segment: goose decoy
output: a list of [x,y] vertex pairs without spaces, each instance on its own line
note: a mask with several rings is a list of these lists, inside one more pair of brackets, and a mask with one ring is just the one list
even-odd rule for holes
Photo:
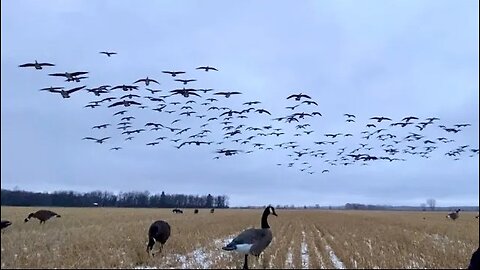
[[115,52],[111,52],[103,51],[98,53],[103,54],[104,54],[108,56],[108,57],[112,57],[110,56],[113,55],[118,54]]
[[454,212],[452,212],[447,215],[446,218],[451,218],[449,219],[455,220],[459,217],[459,213],[461,210],[462,209],[458,209]]
[[35,67],[35,69],[39,70],[43,69],[42,66],[55,66],[54,64],[48,63],[38,63],[36,59],[34,63],[28,63],[20,65],[18,66],[21,67]]
[[53,217],[61,217],[61,216],[54,212],[49,210],[38,210],[38,211],[34,213],[30,213],[27,218],[25,218],[24,222],[28,222],[32,217],[40,220],[40,224],[45,223],[46,220],[48,220]]
[[1,229],[4,230],[2,229],[6,228],[12,224],[10,221],[6,220],[1,220]]
[[248,269],[248,255],[250,254],[258,257],[265,248],[269,245],[272,240],[273,236],[268,223],[267,219],[270,214],[277,216],[275,209],[271,206],[267,206],[262,215],[261,222],[261,228],[259,229],[252,228],[245,230],[236,237],[228,244],[221,249],[228,251],[235,251],[241,253],[245,255],[243,269]]
[[198,70],[204,69],[202,70],[205,70],[207,73],[209,70],[213,70],[217,71],[219,70],[213,67],[207,66],[201,66],[196,68]]
[[[158,242],[161,244],[160,247],[160,252],[162,252],[163,247],[166,242],[170,236],[171,229],[170,225],[166,222],[162,220],[158,220],[151,224],[149,228],[148,235],[149,242],[148,242],[146,251],[150,254],[151,250],[152,250],[155,243]],[[154,256],[154,254],[151,255]]]
[[157,83],[159,82],[153,79],[151,79],[147,77],[144,79],[140,79],[134,82],[135,83],[144,82],[147,87],[150,83],[151,82],[159,84],[161,83]]
[[162,71],[162,73],[170,74],[172,77],[175,77],[179,74],[183,74],[186,72],[182,71]]

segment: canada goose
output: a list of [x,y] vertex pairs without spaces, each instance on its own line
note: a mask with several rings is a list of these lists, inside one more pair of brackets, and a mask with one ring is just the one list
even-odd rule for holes
[[49,210],[38,210],[38,211],[34,213],[30,213],[27,218],[25,218],[24,222],[28,222],[32,217],[36,218],[40,220],[40,224],[45,223],[45,221],[53,217],[62,217],[56,213]]
[[166,242],[170,236],[170,232],[171,230],[170,225],[166,222],[162,220],[158,220],[151,224],[149,228],[148,235],[149,242],[148,242],[146,251],[150,254],[151,250],[152,250],[154,245],[157,241],[161,244],[160,248],[160,252],[162,252],[163,246]]
[[176,208],[171,211],[174,213],[178,213],[176,214],[180,213],[183,214],[183,211],[177,208]]
[[101,139],[97,139],[92,137],[85,137],[81,140],[90,139],[88,140],[93,140],[100,144],[101,144],[106,140],[112,137],[105,137]]
[[210,211],[210,213],[214,213],[214,209],[215,210],[213,207]]
[[236,251],[240,253],[245,254],[245,257],[243,269],[248,269],[248,254],[250,254],[258,257],[263,250],[269,245],[273,237],[267,219],[270,214],[277,216],[275,209],[271,206],[267,206],[262,215],[261,222],[261,228],[259,229],[252,228],[245,230],[236,237],[228,244],[221,249],[228,251]]
[[103,54],[104,54],[108,56],[108,57],[112,57],[110,56],[113,55],[118,54],[115,52],[111,52],[103,51],[98,53]]
[[77,81],[77,76],[88,74],[88,72],[84,72],[82,71],[80,72],[75,72],[69,73],[71,72],[59,73],[52,73],[47,75],[52,76],[61,76],[67,78],[67,80],[80,82],[79,78]]
[[305,94],[301,93],[299,94],[295,94],[291,95],[288,97],[287,98],[287,99],[294,98],[295,98],[296,101],[300,101],[302,97],[306,98],[311,99],[311,97]]
[[384,120],[388,120],[391,121],[391,119],[386,117],[382,117],[384,116],[380,117],[372,117],[369,119],[376,120],[378,121],[376,122],[380,122]]
[[124,100],[117,102],[113,103],[107,107],[113,107],[115,106],[122,105],[126,107],[131,106],[132,104],[136,105],[140,105],[142,104],[135,101]]
[[87,86],[83,86],[79,87],[73,88],[69,90],[63,90],[48,89],[49,92],[55,93],[59,93],[61,94],[63,98],[70,98],[70,94],[71,94],[86,87]]
[[11,225],[12,223],[10,221],[6,220],[1,220],[1,228],[2,230],[7,227]]
[[196,208],[194,211],[194,214],[198,214],[199,212],[198,208],[197,210]]
[[135,83],[144,82],[147,87],[150,83],[151,82],[159,84],[161,83],[157,83],[159,82],[153,79],[151,79],[147,77],[144,79],[140,79],[134,82]]
[[447,215],[446,218],[451,218],[449,219],[455,220],[459,217],[459,213],[461,210],[462,209],[458,209],[454,212],[452,212]]
[[172,77],[175,77],[179,74],[183,74],[186,72],[180,71],[162,71],[162,73],[170,74]]
[[175,81],[177,81],[181,82],[185,85],[190,82],[196,81],[196,79],[175,79]]
[[232,92],[218,92],[213,94],[216,95],[223,95],[227,98],[229,98],[231,95],[236,94],[243,94],[240,92],[234,91]]
[[42,66],[55,66],[54,64],[48,63],[38,63],[36,59],[35,62],[36,63],[28,63],[20,65],[18,66],[21,67],[35,67],[35,69],[40,70],[42,69]]
[[207,73],[209,70],[213,70],[218,71],[216,68],[207,66],[202,66],[195,68],[198,70],[202,69],[206,71]]
[[478,249],[473,253],[471,258],[470,261],[468,268],[469,270],[478,269],[480,268],[480,254],[479,250],[480,248],[476,248]]

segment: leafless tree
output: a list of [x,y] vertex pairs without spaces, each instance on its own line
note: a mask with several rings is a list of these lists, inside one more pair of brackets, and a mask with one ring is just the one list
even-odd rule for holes
[[427,201],[426,201],[428,206],[430,207],[431,211],[434,211],[435,209],[436,204],[436,200],[431,198],[432,199],[427,199]]

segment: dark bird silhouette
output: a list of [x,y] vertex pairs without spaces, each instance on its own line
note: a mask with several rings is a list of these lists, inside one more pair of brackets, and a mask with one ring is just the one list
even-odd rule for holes
[[48,75],[51,76],[59,76],[67,78],[67,80],[72,81],[80,82],[80,79],[77,78],[77,76],[84,75],[84,74],[88,74],[88,72],[76,72],[68,73],[70,72],[66,72],[64,73],[52,73]]
[[419,118],[412,116],[408,116],[410,117],[406,117],[401,120],[404,121],[409,122],[411,120],[418,120]]
[[195,69],[199,70],[203,69],[204,70],[207,72],[210,70],[213,70],[218,71],[216,68],[208,66],[202,66],[198,67]]
[[181,82],[185,85],[190,82],[196,81],[196,79],[175,79],[175,81],[177,81]]
[[140,79],[134,82],[135,83],[144,82],[147,87],[150,83],[151,82],[155,83],[160,84],[159,82],[153,79],[151,79],[147,77],[143,79]]
[[349,118],[355,118],[355,115],[351,114],[345,114],[343,115]]
[[369,119],[376,120],[378,121],[376,122],[382,122],[384,120],[392,121],[390,120],[392,119],[385,117],[372,117]]
[[240,92],[232,91],[234,92],[218,92],[213,94],[216,95],[223,95],[227,98],[228,98],[232,95],[237,94],[243,94]]
[[43,69],[42,66],[55,66],[54,64],[48,63],[44,62],[46,63],[38,63],[36,59],[34,63],[28,63],[20,65],[18,66],[21,67],[35,67],[35,69],[39,70]]
[[308,105],[312,105],[313,104],[317,106],[319,105],[314,101],[305,100],[301,103],[304,103]]
[[97,139],[92,137],[85,137],[81,140],[87,140],[85,139],[92,140],[93,140],[100,144],[104,143],[104,141],[112,137],[105,137],[101,139]]
[[108,106],[108,107],[112,107],[122,105],[126,107],[128,107],[132,105],[132,104],[135,105],[140,105],[142,104],[135,101],[124,100],[122,101],[116,102]]
[[245,255],[243,269],[248,269],[248,255],[250,254],[258,257],[265,248],[268,247],[273,238],[267,219],[270,214],[277,216],[275,210],[272,206],[268,206],[264,211],[262,215],[261,222],[261,228],[259,229],[251,228],[243,231],[228,244],[221,249],[228,251],[235,251]]
[[70,94],[71,94],[82,89],[86,87],[87,86],[83,86],[79,87],[73,88],[69,90],[47,90],[50,92],[55,93],[59,93],[61,94],[63,98],[70,98]]
[[151,224],[149,228],[148,235],[149,242],[148,242],[146,251],[150,254],[152,250],[155,243],[158,242],[160,243],[160,252],[162,252],[163,248],[164,245],[169,238],[170,237],[171,229],[170,225],[166,222],[162,220],[158,220]]
[[38,210],[38,211],[34,213],[30,213],[27,218],[25,218],[24,222],[28,222],[32,217],[40,220],[40,224],[41,224],[53,217],[61,217],[61,216],[54,212],[49,210]]
[[112,57],[110,56],[113,55],[118,54],[115,52],[111,52],[103,51],[98,53],[103,54],[104,54],[108,56],[108,57]]
[[172,77],[175,77],[180,74],[184,74],[186,72],[182,71],[162,71],[162,73],[170,74]]
[[300,101],[302,97],[306,98],[311,99],[311,97],[305,94],[301,93],[299,94],[295,94],[291,95],[288,97],[287,98],[287,99],[294,98],[295,98],[296,101]]

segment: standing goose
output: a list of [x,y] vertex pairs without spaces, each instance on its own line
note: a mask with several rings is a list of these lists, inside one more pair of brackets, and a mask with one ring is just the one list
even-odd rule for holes
[[162,220],[158,220],[151,224],[151,225],[149,229],[148,234],[149,241],[147,247],[147,251],[150,255],[151,250],[152,250],[154,245],[157,241],[161,243],[160,249],[160,253],[162,250],[164,245],[170,236],[170,229],[171,231],[170,225],[166,222]]
[[451,218],[449,219],[455,220],[459,217],[459,213],[461,210],[462,209],[458,209],[454,212],[452,212],[447,215],[446,218]]
[[245,257],[243,269],[248,269],[248,254],[250,254],[258,257],[263,250],[269,245],[273,237],[267,219],[270,214],[277,216],[275,210],[272,206],[268,206],[264,211],[262,215],[261,222],[261,228],[259,229],[252,228],[245,230],[241,233],[222,249],[228,251],[235,251],[240,253],[245,254]]
[[38,211],[34,213],[30,213],[27,218],[25,218],[24,222],[28,222],[32,217],[36,218],[40,220],[40,224],[45,223],[45,221],[53,217],[61,217],[61,216],[54,212],[49,210],[38,210]]

